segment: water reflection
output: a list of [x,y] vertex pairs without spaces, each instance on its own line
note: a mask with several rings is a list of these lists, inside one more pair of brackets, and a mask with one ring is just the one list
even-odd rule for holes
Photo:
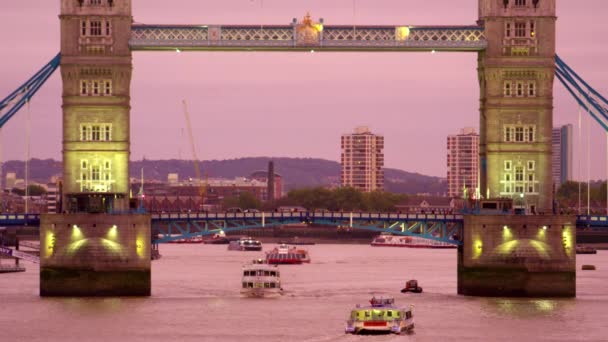
[[77,315],[82,314],[111,315],[129,310],[129,311],[144,303],[146,299],[144,298],[123,298],[120,297],[116,298],[59,298],[47,299],[55,304],[57,310]]
[[563,315],[574,307],[577,302],[573,299],[537,299],[515,298],[489,298],[483,300],[483,307],[485,311],[505,317],[522,318],[529,318],[546,316]]

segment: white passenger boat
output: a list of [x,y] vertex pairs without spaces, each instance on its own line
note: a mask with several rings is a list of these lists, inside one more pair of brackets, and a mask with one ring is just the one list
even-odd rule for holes
[[378,247],[397,247],[420,248],[457,248],[457,246],[446,242],[433,240],[420,237],[412,236],[400,236],[394,235],[390,233],[381,233],[380,235],[375,237],[371,243],[371,246]]
[[282,295],[283,290],[281,287],[279,268],[275,265],[269,265],[262,259],[257,259],[243,267],[242,280],[242,285],[241,294],[251,297],[270,297]]
[[289,246],[285,244],[281,244],[272,250],[266,252],[266,261],[270,264],[295,264],[310,263],[310,256],[307,250],[293,246]]
[[230,241],[228,246],[228,250],[245,251],[262,251],[262,244],[261,242],[250,237],[245,237],[238,240]]
[[359,334],[362,333],[391,333],[400,334],[404,332],[408,332],[413,330],[414,326],[412,306],[408,308],[401,308],[394,306],[394,298],[377,298],[373,297],[370,301],[370,306],[364,306],[357,305],[355,309],[351,310],[350,316],[346,325],[345,333]]

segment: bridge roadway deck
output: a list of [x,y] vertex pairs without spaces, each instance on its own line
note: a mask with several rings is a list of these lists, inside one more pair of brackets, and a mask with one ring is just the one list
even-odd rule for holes
[[[207,221],[233,221],[254,220],[259,221],[263,220],[309,222],[313,223],[320,220],[361,221],[396,221],[411,222],[416,221],[437,222],[452,222],[463,223],[463,215],[459,214],[450,215],[428,214],[363,213],[355,212],[321,212],[307,211],[305,212],[270,212],[248,213],[150,213],[152,223],[177,221],[181,222],[192,221],[202,222]],[[37,227],[40,223],[40,214],[1,214],[0,219],[0,227],[7,226],[28,226]],[[598,215],[578,215],[577,220],[577,227],[599,228],[608,230],[608,216]]]
[[483,27],[475,25],[463,26],[383,26],[327,25],[317,24],[310,26],[317,32],[312,39],[299,37],[300,24],[290,25],[155,25],[133,24],[129,46],[133,51],[154,50],[170,50],[175,51],[192,50],[249,51],[417,51],[483,51],[487,46]]

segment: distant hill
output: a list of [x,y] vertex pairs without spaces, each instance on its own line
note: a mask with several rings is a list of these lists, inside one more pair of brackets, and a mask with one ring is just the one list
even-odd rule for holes
[[[283,158],[254,157],[223,160],[202,161],[201,170],[208,174],[208,178],[223,178],[248,177],[255,170],[266,170],[269,161],[273,160],[275,164],[275,171],[283,176],[285,190],[303,187],[338,185],[340,181],[340,163],[333,161],[314,158]],[[437,177],[432,177],[396,169],[385,169],[385,189],[390,192],[414,194],[419,193],[442,194],[447,191],[447,184],[444,179]],[[141,169],[143,166],[145,178],[166,181],[168,173],[178,173],[180,179],[195,177],[193,162],[186,160],[141,160],[131,162],[130,177],[139,178]],[[39,182],[45,182],[55,175],[60,175],[62,171],[62,162],[49,159],[32,159],[29,164],[30,179]],[[3,166],[3,173],[10,172],[16,172],[19,179],[24,177],[25,163],[21,161],[6,161]]]

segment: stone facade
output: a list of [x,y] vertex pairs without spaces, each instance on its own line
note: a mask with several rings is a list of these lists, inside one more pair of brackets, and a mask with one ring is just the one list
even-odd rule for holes
[[463,246],[458,249],[458,293],[465,295],[496,296],[551,296],[574,297],[576,293],[576,221],[575,216],[513,215],[479,215],[475,216],[465,216],[464,227]]
[[479,0],[479,18],[484,27],[488,45],[486,50],[478,54],[478,72],[481,92],[480,99],[480,175],[481,195],[487,198],[506,197],[524,199],[522,205],[532,212],[549,212],[552,208],[551,145],[555,52],[556,0],[546,0],[538,2],[530,0]]
[[124,215],[86,214],[46,214],[41,216],[40,235],[40,296],[78,296],[131,295],[146,296],[150,295],[151,285],[150,271],[151,265],[151,244],[150,227],[151,223],[149,215]]
[[76,211],[75,197],[83,198],[85,194],[95,193],[97,197],[104,198],[104,209],[124,210],[128,208],[128,192],[130,144],[130,84],[132,68],[132,57],[128,43],[130,38],[132,18],[130,0],[61,0],[61,71],[63,82],[63,211]]

